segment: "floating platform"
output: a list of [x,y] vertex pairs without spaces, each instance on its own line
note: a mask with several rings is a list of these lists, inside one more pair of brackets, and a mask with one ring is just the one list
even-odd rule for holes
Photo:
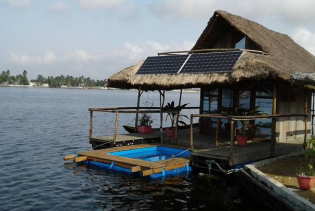
[[175,175],[183,172],[187,172],[191,171],[190,162],[190,150],[178,146],[163,144],[140,144],[138,145],[124,146],[112,148],[90,151],[79,153],[75,161],[81,163],[98,166],[102,168],[139,174],[142,176],[149,176],[153,179],[169,175]]

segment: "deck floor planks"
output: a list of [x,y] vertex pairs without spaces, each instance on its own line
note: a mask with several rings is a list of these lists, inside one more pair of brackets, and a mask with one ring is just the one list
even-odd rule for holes
[[[160,138],[160,132],[154,132],[146,134],[144,133],[135,133],[121,134],[117,134],[115,142],[120,142],[131,141],[149,139]],[[108,135],[110,136],[106,136],[92,137],[91,140],[93,141],[102,142],[106,142],[114,140],[114,136],[112,135]]]
[[[82,156],[87,156],[89,160],[94,160],[100,162],[108,163],[112,161],[117,162],[118,165],[122,163],[122,166],[127,166],[129,165],[135,167],[139,166],[140,170],[159,169],[162,171],[161,168],[165,167],[169,167],[171,170],[172,168],[171,166],[177,165],[181,165],[185,164],[191,160],[188,158],[176,158],[155,162],[143,161],[143,160],[121,157],[122,156],[107,155],[106,153],[122,151],[136,149],[158,146],[165,146],[177,148],[183,148],[177,146],[166,144],[140,144],[138,145],[126,146],[97,150],[78,153],[79,157]],[[157,171],[153,171],[151,172],[155,172]]]
[[[271,157],[270,142],[252,142],[254,143],[249,143],[245,146],[239,146],[235,145],[233,149],[234,150],[233,159],[233,164],[235,165],[252,161],[259,160]],[[192,155],[195,156],[210,158],[217,159],[228,160],[230,155],[230,146],[217,148],[209,149],[205,149],[199,150],[195,152],[192,152]],[[296,151],[302,149],[302,142],[295,140],[288,140],[284,142],[276,142],[275,156],[277,156]]]

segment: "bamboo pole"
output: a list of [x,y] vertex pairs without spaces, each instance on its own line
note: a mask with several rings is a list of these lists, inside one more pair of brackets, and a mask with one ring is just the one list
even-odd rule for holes
[[235,121],[233,120],[231,120],[231,124],[230,139],[230,150],[229,165],[232,166],[233,164],[233,153],[234,139],[235,125]]
[[[141,86],[139,86],[138,91],[137,106],[137,107],[136,111],[140,111],[139,110],[140,103],[141,93]],[[135,124],[135,129],[137,130],[138,123],[139,113],[138,112],[136,113]]]
[[193,114],[191,114],[190,119],[190,147],[193,148]]
[[115,125],[114,136],[114,144],[115,144],[117,136],[118,124],[118,112],[116,111]]
[[90,126],[89,135],[89,139],[91,139],[93,134],[93,111],[90,111]]
[[[177,146],[178,143],[178,123],[179,119],[180,111],[177,112],[176,121],[176,125],[175,136],[175,140]],[[182,89],[180,89],[180,95],[179,102],[179,106],[181,106],[182,94]]]

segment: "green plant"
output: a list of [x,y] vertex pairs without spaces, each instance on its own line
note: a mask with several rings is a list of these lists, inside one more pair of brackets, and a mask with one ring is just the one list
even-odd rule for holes
[[312,138],[309,140],[308,145],[304,151],[300,166],[298,170],[298,175],[311,176],[315,176],[314,164],[315,160],[315,138],[313,135]]
[[142,113],[142,114],[139,120],[139,125],[142,126],[150,126],[153,122],[153,121],[149,115],[145,113]]
[[[239,135],[247,135],[250,137],[254,137],[255,134],[261,133],[261,129],[257,126],[255,124],[251,124],[250,121],[246,120],[240,120],[242,126],[237,131]],[[238,109],[238,115],[250,116],[257,115],[265,115],[267,114],[259,110],[260,108],[260,106],[257,106],[251,110],[247,112],[242,111],[242,109]]]
[[165,111],[167,111],[166,122],[169,118],[171,122],[171,127],[173,128],[176,121],[176,115],[178,111],[179,117],[178,124],[184,125],[188,125],[183,121],[185,117],[185,119],[189,119],[187,115],[180,114],[180,111],[188,105],[188,102],[187,104],[179,105],[175,107],[174,101],[170,102],[172,103],[167,103],[165,107],[164,108]]

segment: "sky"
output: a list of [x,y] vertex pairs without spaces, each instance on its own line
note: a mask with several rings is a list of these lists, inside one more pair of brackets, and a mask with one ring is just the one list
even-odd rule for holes
[[95,79],[105,79],[124,68],[135,64],[149,56],[156,56],[158,52],[182,50],[190,50],[202,32],[215,10],[223,10],[257,22],[271,29],[288,35],[315,56],[315,0],[309,0],[209,0],[74,0],[0,0],[0,71],[10,70],[12,75],[21,74],[23,70],[28,70],[28,79],[36,79],[38,74],[45,76],[71,75],[76,77],[83,76]]

